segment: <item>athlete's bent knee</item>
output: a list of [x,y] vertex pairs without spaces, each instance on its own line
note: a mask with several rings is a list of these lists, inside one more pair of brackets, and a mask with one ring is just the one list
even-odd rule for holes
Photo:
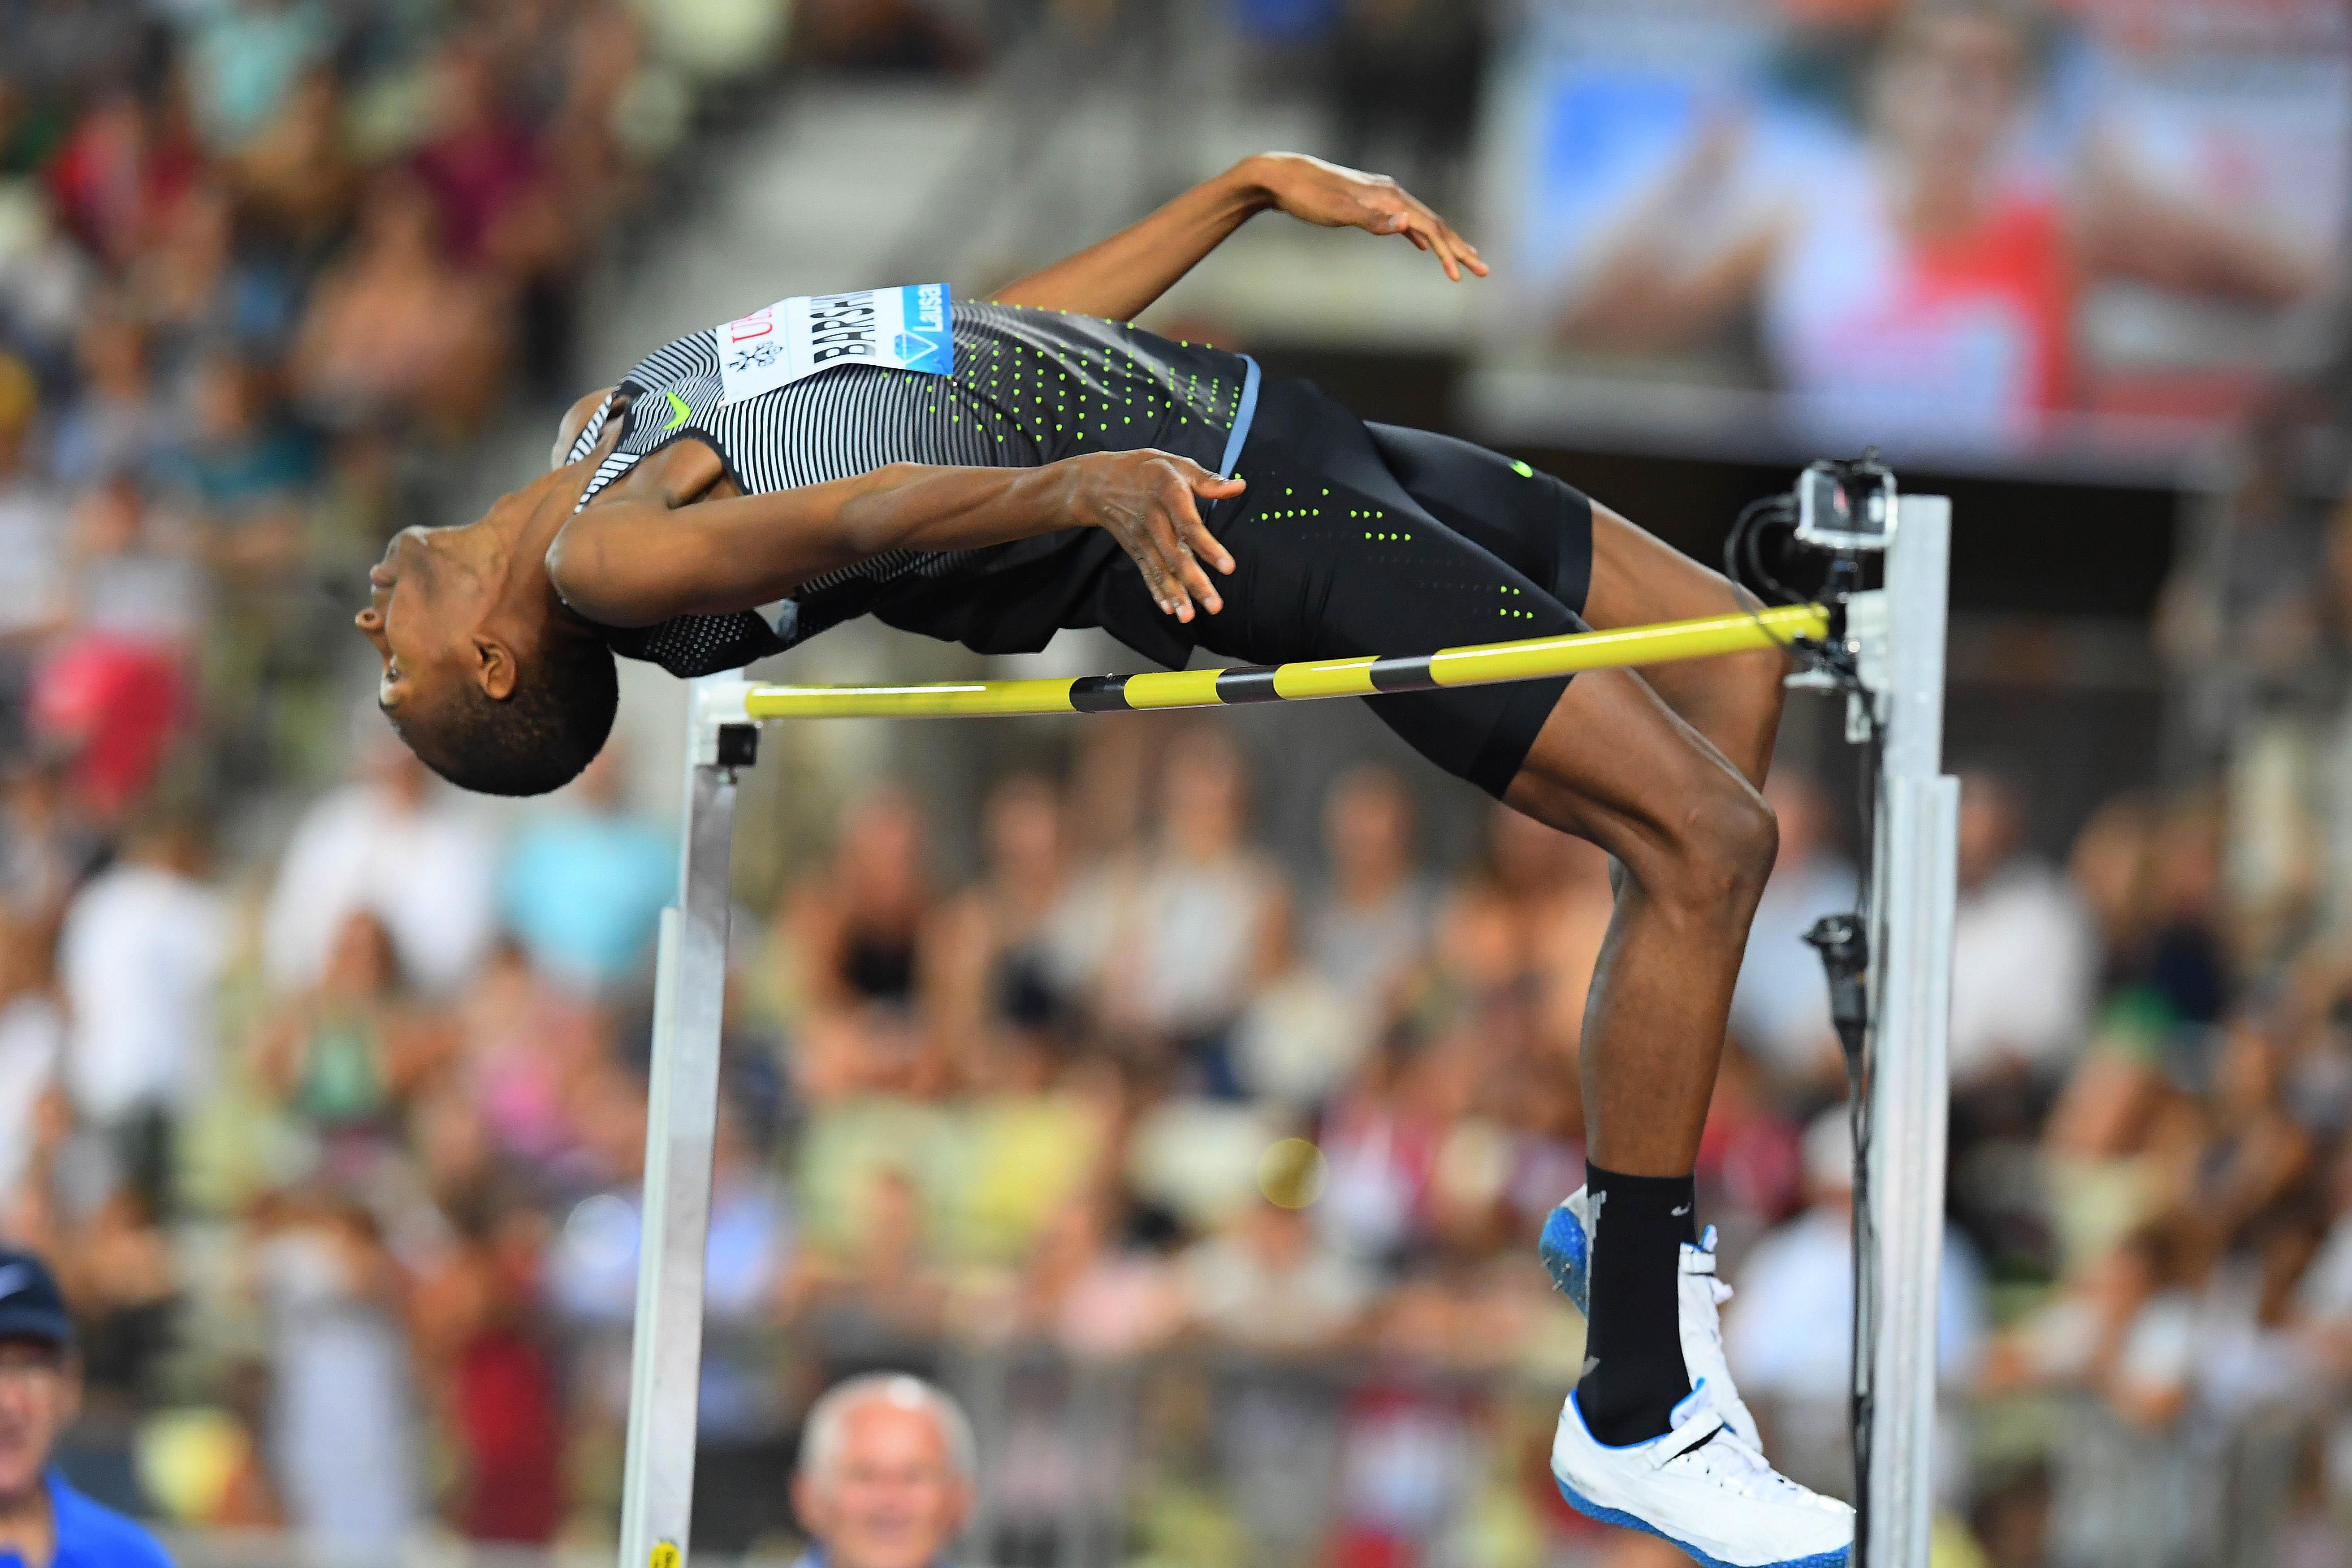
[[1710,801],[1704,848],[1728,868],[1727,892],[1751,907],[1759,896],[1778,855],[1779,831],[1776,813],[1764,796],[1743,777],[1733,776],[1731,785]]
[[1778,852],[1778,823],[1771,807],[1759,792],[1729,768],[1708,769],[1704,782],[1686,788],[1662,811],[1663,839],[1627,858],[1629,873],[1647,895],[1706,924],[1727,921],[1744,925],[1755,908]]

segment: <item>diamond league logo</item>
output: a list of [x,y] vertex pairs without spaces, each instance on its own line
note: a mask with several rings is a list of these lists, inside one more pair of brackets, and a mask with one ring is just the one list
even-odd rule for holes
[[782,358],[784,352],[782,346],[773,339],[768,339],[748,347],[737,349],[727,363],[727,370],[737,374],[767,369]]

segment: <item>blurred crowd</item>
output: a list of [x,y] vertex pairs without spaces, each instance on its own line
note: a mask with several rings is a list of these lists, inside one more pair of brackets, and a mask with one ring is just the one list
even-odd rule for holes
[[[0,0],[0,1236],[53,1257],[80,1316],[90,1398],[66,1463],[89,1493],[189,1530],[287,1529],[362,1553],[420,1538],[597,1544],[614,1528],[637,1255],[655,928],[676,883],[675,828],[632,805],[622,743],[561,797],[493,817],[432,782],[370,710],[348,723],[344,629],[363,566],[501,414],[584,385],[570,356],[585,268],[650,203],[710,95],[781,52],[783,6],[756,1]],[[1252,761],[1220,727],[1137,717],[1050,731],[986,794],[973,865],[945,854],[950,803],[878,782],[855,791],[822,852],[737,915],[710,1247],[696,1542],[711,1552],[783,1550],[796,1418],[839,1375],[888,1364],[940,1377],[979,1415],[989,1478],[976,1561],[1529,1567],[1656,1552],[1580,1523],[1552,1494],[1544,1453],[1583,1339],[1531,1252],[1544,1214],[1582,1179],[1579,1032],[1612,901],[1599,853],[1498,809],[1467,865],[1435,864],[1403,781],[1370,767],[1332,785],[1314,846],[1266,843]],[[2352,965],[2338,936],[2352,837],[2339,797],[2347,528],[2313,500],[2289,421],[2261,428],[2211,552],[2187,563],[2164,631],[2208,727],[2177,772],[2211,791],[2120,798],[2053,836],[2024,768],[1965,780],[1939,1486],[1948,1564],[2344,1566],[2352,1478]],[[1703,1215],[1723,1237],[1730,1361],[1785,1469],[1844,1493],[1852,1147],[1821,970],[1800,933],[1856,896],[1847,809],[1797,767],[1772,782],[1782,841],[1741,983],[1700,1167]],[[1308,60],[1350,105],[1368,160],[1402,142],[1444,180],[1464,146],[1486,41],[1480,7],[1251,0],[1235,20],[1265,60]],[[855,64],[957,64],[970,49],[956,7],[825,0],[795,10],[808,49]],[[241,805],[292,784],[296,819],[262,832]]]
[[[814,1392],[845,1373],[895,1365],[941,1377],[975,1406],[992,1479],[978,1545],[990,1561],[1528,1564],[1645,1555],[1641,1540],[1594,1535],[1556,1503],[1543,1465],[1551,1414],[1582,1363],[1581,1326],[1532,1257],[1543,1215],[1582,1178],[1578,1034],[1612,900],[1602,856],[1497,807],[1474,861],[1444,875],[1423,856],[1411,790],[1378,765],[1343,774],[1328,792],[1312,871],[1287,871],[1254,832],[1251,763],[1218,726],[1140,719],[1081,726],[1065,766],[1003,777],[984,799],[978,865],[951,878],[919,795],[880,784],[855,795],[826,852],[735,923],[709,1275],[697,1536],[712,1552],[783,1549],[795,1421]],[[69,1461],[87,1489],[186,1525],[286,1527],[364,1547],[436,1532],[479,1541],[595,1542],[614,1528],[638,1237],[653,935],[677,875],[672,832],[625,805],[617,745],[571,792],[494,828],[372,727],[352,781],[311,804],[266,876],[215,872],[198,821],[141,816],[104,858],[52,793],[11,797],[7,848],[60,913],[53,959],[29,919],[11,926],[0,1036],[0,1228],[57,1258],[84,1321],[93,1397]],[[1955,1006],[1952,1220],[1941,1306],[1946,1547],[1960,1563],[2342,1563],[2333,1512],[2352,1467],[2336,1419],[2352,1364],[2352,974],[2326,942],[2252,969],[2229,903],[2218,800],[2116,799],[2084,826],[2063,867],[2028,854],[2021,783],[1989,770],[1966,777]],[[1855,895],[1839,812],[1793,767],[1771,784],[1783,831],[1701,1157],[1702,1207],[1727,1251],[1730,1362],[1791,1473],[1845,1492],[1851,1142],[1821,973],[1798,934]]]
[[525,0],[458,9],[412,0],[9,0],[0,16],[0,706],[9,755],[61,759],[74,799],[110,824],[171,764],[180,794],[211,796],[285,777],[331,777],[342,736],[329,696],[353,584],[394,523],[436,514],[456,460],[509,401],[573,396],[579,289],[602,239],[646,194],[648,171],[683,143],[717,44],[748,45],[733,72],[778,61],[781,2],[669,6],[656,27],[619,0]]

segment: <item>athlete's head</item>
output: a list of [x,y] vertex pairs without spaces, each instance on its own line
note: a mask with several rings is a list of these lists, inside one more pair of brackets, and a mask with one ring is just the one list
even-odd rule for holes
[[497,502],[481,520],[457,528],[405,530],[394,539],[382,563],[371,570],[372,600],[355,620],[384,660],[378,702],[408,745],[428,766],[461,787],[486,794],[529,796],[555,789],[579,773],[603,747],[618,701],[614,658],[595,630],[562,605],[546,574],[544,557],[587,477],[577,467],[559,469]]

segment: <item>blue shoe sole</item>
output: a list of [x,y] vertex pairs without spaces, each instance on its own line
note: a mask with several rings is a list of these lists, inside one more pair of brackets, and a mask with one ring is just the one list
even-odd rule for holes
[[1765,1564],[1739,1565],[1727,1563],[1675,1538],[1648,1522],[1622,1510],[1604,1507],[1587,1500],[1555,1476],[1555,1483],[1565,1500],[1577,1511],[1596,1521],[1639,1530],[1668,1542],[1706,1568],[1845,1568],[1852,1555],[1850,1548]]
[[1554,1284],[1580,1312],[1589,1314],[1590,1268],[1591,1253],[1587,1231],[1565,1202],[1548,1215],[1539,1238],[1538,1254]]

